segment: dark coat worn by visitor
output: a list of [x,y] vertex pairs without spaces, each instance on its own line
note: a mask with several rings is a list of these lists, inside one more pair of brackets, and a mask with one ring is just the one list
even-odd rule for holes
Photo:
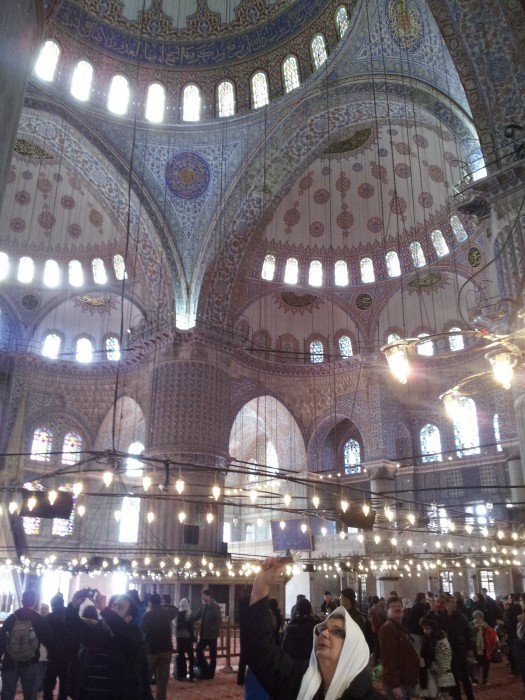
[[282,649],[295,659],[307,662],[310,657],[313,645],[313,629],[319,621],[314,617],[307,615],[302,615],[293,619],[285,628],[282,643]]
[[[241,638],[241,645],[248,665],[268,692],[272,700],[296,700],[304,674],[309,664],[294,659],[275,644],[272,633],[267,598],[264,598],[240,612]],[[358,674],[341,696],[341,700],[384,700],[384,696],[372,686],[370,674],[366,670]],[[320,700],[323,696],[322,689],[314,697]]]

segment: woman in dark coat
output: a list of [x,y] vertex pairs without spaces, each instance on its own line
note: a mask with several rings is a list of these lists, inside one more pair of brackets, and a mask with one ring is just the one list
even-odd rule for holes
[[313,629],[320,621],[313,615],[310,601],[305,598],[298,601],[296,608],[296,615],[285,628],[281,648],[293,658],[298,660],[309,661],[313,645]]

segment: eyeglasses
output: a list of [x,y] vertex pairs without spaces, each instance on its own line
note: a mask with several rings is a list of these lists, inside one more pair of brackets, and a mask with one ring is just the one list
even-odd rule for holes
[[315,625],[314,630],[315,636],[319,636],[323,631],[327,630],[330,635],[338,637],[343,640],[345,639],[346,633],[344,629],[338,626],[329,626],[325,623]]

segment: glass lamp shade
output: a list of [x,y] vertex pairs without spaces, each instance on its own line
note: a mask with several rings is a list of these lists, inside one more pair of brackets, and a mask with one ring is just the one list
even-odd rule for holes
[[390,370],[396,379],[402,384],[406,384],[408,376],[410,373],[410,366],[408,360],[408,356],[407,349],[408,345],[406,341],[396,341],[396,342],[383,347],[382,349],[386,357]]
[[459,416],[462,409],[460,401],[460,393],[455,390],[449,390],[439,397],[443,402],[446,411],[448,415],[451,419],[455,421]]
[[516,363],[517,359],[514,354],[506,350],[497,350],[486,355],[486,358],[490,360],[495,380],[499,383],[506,389],[510,388],[514,372],[514,367]]

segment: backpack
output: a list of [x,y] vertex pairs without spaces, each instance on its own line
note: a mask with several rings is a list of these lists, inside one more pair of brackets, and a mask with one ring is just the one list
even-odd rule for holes
[[34,657],[39,645],[39,642],[32,624],[30,620],[21,620],[17,618],[15,613],[15,621],[11,629],[7,634],[7,641],[6,648],[9,655],[16,663],[26,662],[30,660]]

